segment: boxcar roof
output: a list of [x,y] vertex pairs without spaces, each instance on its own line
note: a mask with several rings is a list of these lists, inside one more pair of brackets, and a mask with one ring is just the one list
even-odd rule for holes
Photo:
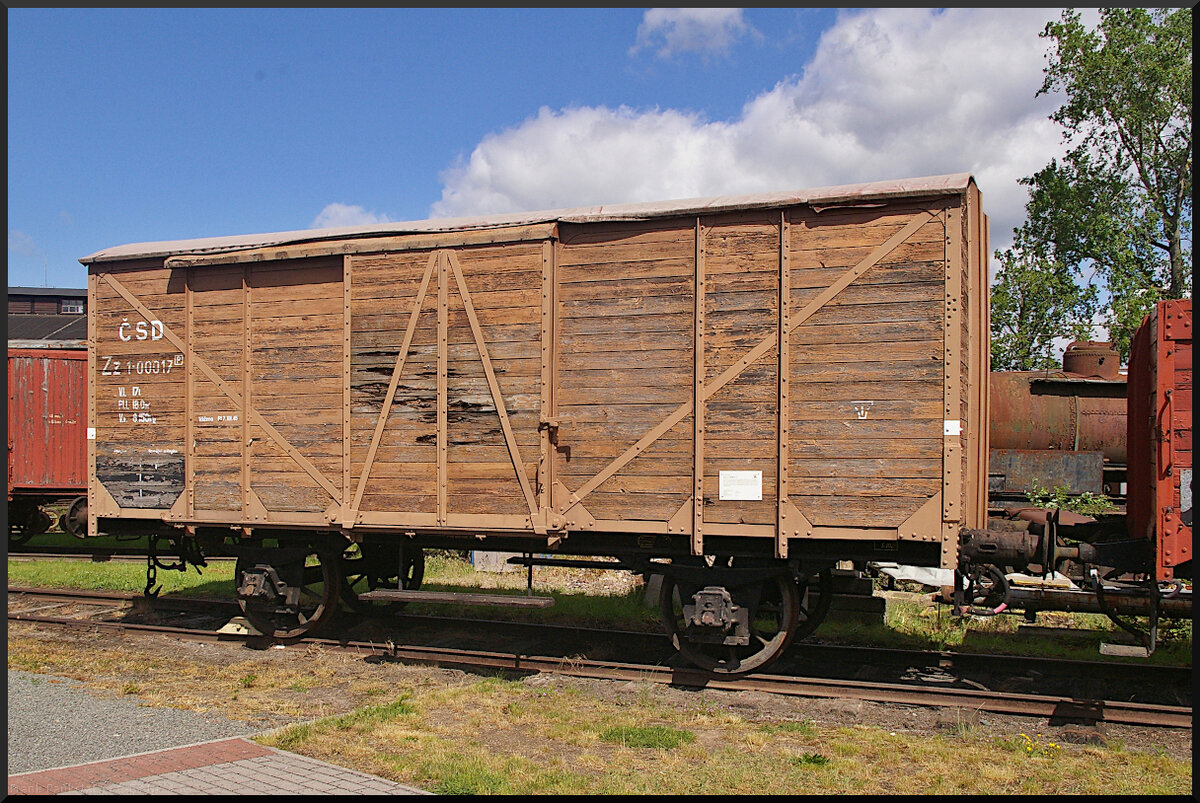
[[555,222],[578,223],[648,219],[684,215],[803,204],[816,205],[920,196],[958,194],[964,191],[973,179],[969,172],[936,176],[834,186],[814,189],[731,196],[719,196],[660,202],[594,206],[496,215],[403,222],[386,222],[355,226],[259,234],[139,243],[108,248],[79,259],[82,264],[189,254],[210,254],[298,243],[367,237],[490,229]]

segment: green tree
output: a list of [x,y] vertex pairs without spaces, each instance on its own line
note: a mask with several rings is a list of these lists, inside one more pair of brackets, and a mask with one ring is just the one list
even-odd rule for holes
[[1077,285],[1065,267],[1035,253],[1013,248],[997,255],[1004,266],[991,290],[992,371],[1050,369],[1061,365],[1054,352],[1054,338],[1088,339],[1091,329],[1090,321],[1096,307],[1096,288]]
[[[1024,223],[1014,231],[1014,247],[996,255],[1001,264],[993,306],[993,365],[1001,370],[1043,367],[1047,345],[1055,338],[1081,338],[1099,314],[1123,359],[1127,359],[1131,335],[1157,300],[1190,296],[1192,196],[1192,9],[1105,8],[1096,30],[1087,29],[1076,12],[1067,10],[1060,21],[1048,23],[1041,36],[1051,41],[1041,94],[1062,90],[1067,101],[1049,118],[1061,125],[1069,153],[1020,182],[1031,189]],[[1059,314],[1030,318],[1029,311],[1042,307]]]

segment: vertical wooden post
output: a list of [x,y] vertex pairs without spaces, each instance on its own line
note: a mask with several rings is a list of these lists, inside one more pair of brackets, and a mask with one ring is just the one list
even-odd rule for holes
[[962,422],[961,399],[962,375],[962,283],[963,209],[961,203],[946,209],[946,277],[944,315],[944,359],[943,494],[941,568],[953,568],[957,563],[957,532],[964,515],[962,484]]
[[96,461],[97,413],[97,383],[96,374],[97,364],[96,345],[97,341],[96,322],[99,311],[96,306],[98,278],[89,271],[87,290],[88,375],[87,380],[87,460],[89,468],[88,479],[88,494],[89,498],[87,532],[88,536],[98,536]]
[[195,392],[192,355],[195,349],[194,305],[194,291],[193,287],[195,268],[187,268],[185,278],[185,340],[184,369],[186,373],[185,396],[185,414],[186,418],[185,431],[185,509],[189,519],[194,518],[195,508],[195,480],[196,476],[195,453]]
[[987,216],[982,214],[982,202],[980,198],[980,210],[982,234],[980,246],[981,254],[980,271],[978,281],[981,304],[981,332],[982,348],[975,347],[980,354],[981,367],[980,378],[981,420],[979,481],[980,485],[981,510],[979,520],[971,523],[972,527],[985,528],[988,515],[988,484],[990,449],[990,330],[989,322],[990,306],[990,274],[989,269],[990,239],[989,222]]
[[787,217],[787,210],[782,210],[780,220],[779,285],[778,404],[777,437],[778,435],[776,557],[786,558],[788,550],[787,526],[791,525],[794,529],[800,522],[788,522],[789,492],[789,427],[790,409],[789,405],[790,345],[791,318],[790,309],[790,223]]
[[243,349],[242,404],[240,415],[241,449],[242,455],[241,476],[242,516],[243,520],[248,519],[252,506],[250,480],[250,454],[251,448],[250,411],[252,402],[251,391],[252,378],[251,365],[251,263],[246,263],[243,268],[242,283]]
[[[540,341],[541,352],[540,422],[548,422],[554,417],[554,348],[553,339],[555,335],[553,324],[555,269],[555,242],[547,241],[542,244],[542,299]],[[551,505],[551,490],[553,486],[553,446],[550,427],[540,426],[540,449],[538,479],[538,498],[539,514],[544,517],[548,516]]]
[[974,258],[968,288],[974,300],[974,313],[971,318],[973,326],[969,352],[972,356],[971,396],[975,450],[972,480],[976,489],[976,511],[967,521],[967,527],[978,528],[986,526],[988,513],[987,502],[987,487],[989,448],[990,364],[990,333],[988,325],[989,297],[987,220],[982,211],[982,199],[978,188],[971,184],[970,189],[972,230],[970,235]]
[[980,350],[977,346],[981,338],[987,343],[987,337],[983,332],[984,322],[982,301],[986,292],[986,279],[980,282],[981,268],[986,262],[986,250],[981,250],[982,226],[978,192],[970,184],[967,194],[966,218],[968,231],[967,281],[965,287],[967,298],[967,320],[968,330],[966,348],[969,363],[967,375],[967,471],[964,480],[970,490],[964,513],[966,527],[982,527],[986,514],[986,458],[981,454],[986,445],[986,419],[982,417],[986,403],[981,394],[986,391],[987,349]]
[[444,253],[438,253],[438,343],[437,374],[437,525],[446,526],[448,513],[447,474],[448,443],[447,438],[448,416],[448,285],[449,263]]
[[693,454],[693,509],[690,546],[692,555],[703,554],[704,456],[704,416],[705,404],[703,392],[705,376],[705,301],[706,294],[704,233],[701,218],[696,218],[694,251],[695,267],[694,292],[694,323]]
[[352,324],[351,319],[351,290],[352,256],[343,255],[343,383],[342,452],[342,481],[341,485],[342,519],[343,525],[352,527],[354,523],[351,483],[351,424],[352,394],[351,371],[352,364],[351,345]]

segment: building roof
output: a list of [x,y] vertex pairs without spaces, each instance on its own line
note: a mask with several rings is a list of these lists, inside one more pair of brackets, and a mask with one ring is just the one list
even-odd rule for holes
[[556,222],[577,223],[636,220],[777,206],[807,204],[815,206],[918,196],[962,194],[973,180],[970,172],[937,176],[750,195],[720,196],[661,202],[586,207],[474,217],[404,222],[388,222],[348,227],[131,244],[105,249],[81,258],[83,264],[187,254],[209,254],[324,240],[488,229]]
[[9,286],[7,291],[9,296],[19,295],[50,296],[72,298],[80,297],[86,298],[88,289],[66,288],[32,287],[21,287]]
[[15,340],[61,341],[87,340],[87,315],[43,314],[9,314],[8,319],[8,331],[7,336],[10,343]]

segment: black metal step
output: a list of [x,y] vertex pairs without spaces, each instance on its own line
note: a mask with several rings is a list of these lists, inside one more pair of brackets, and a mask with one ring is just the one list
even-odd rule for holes
[[357,598],[366,600],[444,603],[455,603],[467,605],[488,605],[543,608],[553,606],[555,600],[550,597],[522,596],[495,594],[485,594],[393,589],[379,589],[359,594]]

